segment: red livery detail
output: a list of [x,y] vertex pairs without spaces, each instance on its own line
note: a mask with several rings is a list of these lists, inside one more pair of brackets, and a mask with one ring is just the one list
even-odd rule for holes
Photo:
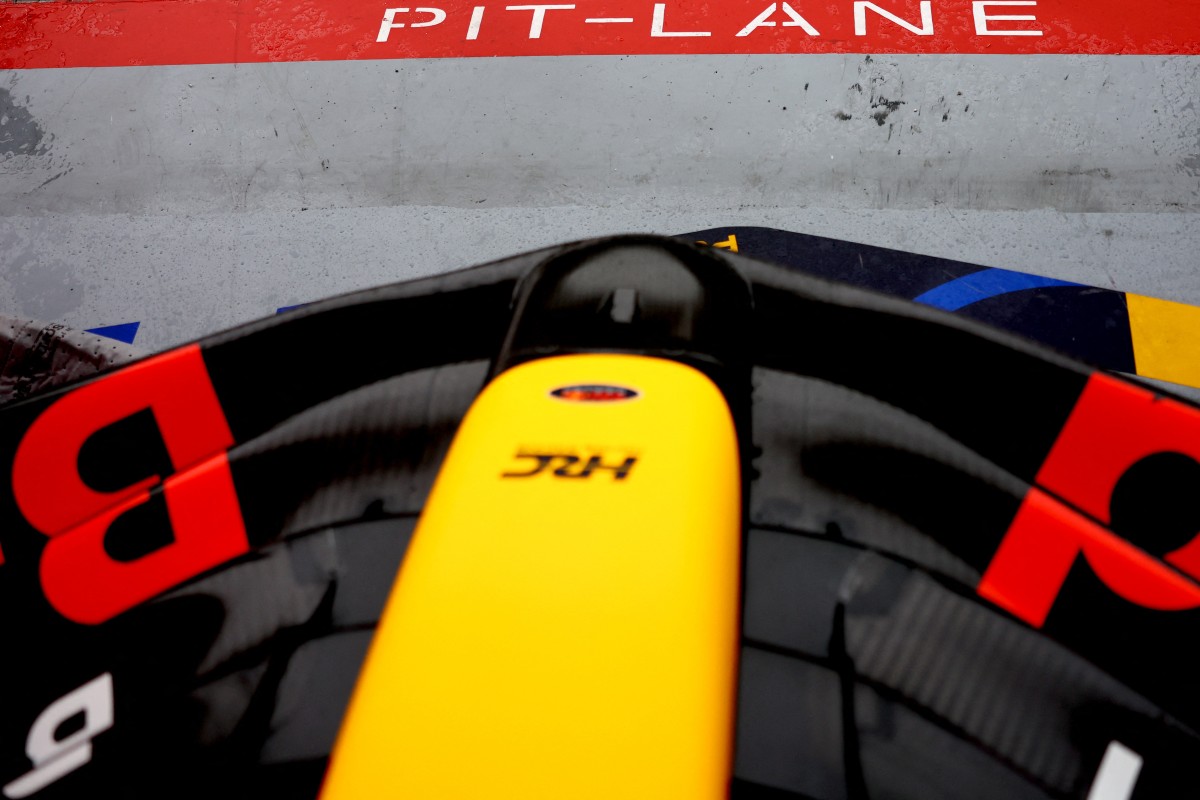
[[[249,549],[225,450],[234,442],[197,345],[193,345],[148,359],[69,393],[47,408],[33,423],[17,448],[12,477],[15,502],[30,525],[51,538],[43,552],[40,573],[47,600],[64,616],[79,623],[100,623],[176,584]],[[118,492],[100,492],[88,486],[79,474],[78,459],[83,444],[98,430],[150,408],[176,475],[148,477]],[[104,536],[117,517],[146,502],[160,482],[172,528],[172,542],[131,561],[118,561],[105,552]]]
[[13,489],[18,508],[33,527],[51,537],[160,482],[165,476],[146,479],[118,493],[97,492],[86,485],[78,473],[77,458],[87,438],[101,429],[147,408],[152,410],[174,469],[179,471],[232,446],[233,438],[208,375],[198,346],[192,345],[145,360],[69,393],[45,410],[28,429],[17,449],[13,467]]
[[[1037,627],[1044,622],[1075,559],[1081,554],[1105,585],[1126,600],[1156,610],[1179,610],[1200,607],[1200,585],[1103,527],[1035,488],[1030,490],[978,586],[978,593]],[[1036,483],[1106,525],[1110,524],[1110,506],[1113,493],[1122,475],[1143,458],[1162,452],[1178,452],[1200,461],[1200,415],[1191,408],[1101,374],[1093,374],[1036,477]],[[1186,574],[1200,579],[1200,536],[1162,558]]]
[[[1118,480],[1134,464],[1147,456],[1164,452],[1176,452],[1200,461],[1200,413],[1182,404],[1102,374],[1096,374],[1090,379],[1075,408],[1038,473],[1036,483],[1104,523],[1110,525],[1110,501]],[[1200,539],[1193,539],[1189,544],[1162,557],[1194,577],[1200,578]]]
[[111,558],[104,550],[105,533],[117,517],[150,498],[148,491],[72,529],[69,533],[53,537],[44,550],[39,570],[46,599],[64,616],[78,623],[98,624],[182,582],[242,554],[249,549],[226,455],[221,454],[165,480],[163,487],[175,541],[133,561],[124,563]]
[[1095,573],[1110,589],[1128,601],[1156,610],[1178,610],[1200,607],[1200,587],[1132,544],[1038,490],[1031,488],[977,588],[979,594],[1036,627],[1043,624],[1075,560],[1082,554]]

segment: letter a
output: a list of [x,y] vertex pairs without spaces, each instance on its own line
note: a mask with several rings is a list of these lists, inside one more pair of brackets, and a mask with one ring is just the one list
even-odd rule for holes
[[[784,2],[781,7],[790,20],[782,23],[782,27],[802,27],[809,36],[820,36],[819,32],[788,3]],[[735,36],[740,37],[745,37],[759,27],[773,27],[777,24],[769,18],[774,15],[778,4],[773,3],[761,13]]]

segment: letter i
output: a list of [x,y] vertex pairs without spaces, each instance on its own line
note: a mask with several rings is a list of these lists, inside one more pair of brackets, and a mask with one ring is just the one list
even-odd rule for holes
[[466,38],[469,41],[478,39],[479,32],[485,8],[484,6],[476,6],[473,9]]

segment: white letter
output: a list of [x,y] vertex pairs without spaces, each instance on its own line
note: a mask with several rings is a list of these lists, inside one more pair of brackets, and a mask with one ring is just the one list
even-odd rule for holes
[[820,36],[819,32],[804,18],[790,6],[788,2],[782,2],[782,9],[792,20],[781,24],[784,27],[801,27],[808,34],[812,36]]
[[433,18],[429,21],[425,22],[413,23],[411,27],[416,28],[431,27],[440,24],[445,21],[447,15],[444,10],[436,8],[417,8],[415,13],[424,13],[431,14]]
[[1010,15],[988,16],[985,8],[992,5],[1005,6],[1037,6],[1036,0],[974,0],[973,5],[973,11],[976,35],[983,36],[987,35],[1038,36],[1044,35],[1041,30],[1015,30],[995,31],[988,28],[988,20],[1011,21],[1036,21],[1036,17],[1031,15]]
[[[773,3],[737,34],[737,38],[747,36],[758,27],[774,27],[777,23],[768,20],[775,12],[777,4]],[[782,6],[785,13],[790,17],[790,21],[782,23],[782,27],[801,27],[811,36],[820,36],[819,32],[791,7],[789,3],[784,2]]]
[[575,9],[576,5],[519,5],[517,6],[507,6],[506,10],[512,11],[531,10],[534,12],[529,35],[529,39],[538,39],[541,35],[545,14],[547,10],[571,10]]
[[773,3],[762,12],[744,28],[735,35],[741,37],[747,36],[758,27],[774,27],[776,23],[772,21],[767,21],[775,12],[777,8],[777,3]]
[[860,36],[866,35],[865,11],[869,8],[884,17],[918,35],[926,36],[934,34],[930,0],[921,0],[920,9],[922,24],[919,28],[881,8],[873,3],[862,0],[858,0],[854,3],[855,35]]
[[[34,765],[34,769],[5,786],[3,791],[6,797],[16,800],[29,796],[90,762],[92,754],[91,740],[113,726],[113,698],[112,677],[110,673],[105,673],[50,704],[35,720],[27,738],[26,753]],[[63,723],[80,714],[84,715],[83,727],[60,740],[55,739],[55,732]]]
[[468,29],[466,40],[477,40],[485,8],[482,6],[476,6],[473,10]]
[[383,20],[376,41],[380,43],[388,41],[391,29],[404,27],[404,23],[395,23],[394,18],[397,13],[408,13],[409,9],[405,8],[389,8],[385,10]]
[[1143,763],[1142,757],[1119,742],[1113,741],[1108,745],[1086,800],[1130,800]]
[[[397,13],[409,14],[410,8],[390,8],[385,10],[384,17],[376,41],[380,43],[388,41],[391,29],[405,27],[405,23],[395,23],[394,18]],[[442,23],[447,17],[445,10],[434,8],[417,8],[415,13],[427,13],[432,15],[432,20],[425,22],[414,23],[410,26],[414,28],[429,27]]]
[[662,3],[654,4],[651,37],[704,37],[711,36],[711,32],[664,32],[665,16],[665,11],[666,5]]

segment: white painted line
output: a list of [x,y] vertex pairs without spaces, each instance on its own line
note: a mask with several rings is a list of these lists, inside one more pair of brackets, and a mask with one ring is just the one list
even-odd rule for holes
[[584,23],[630,23],[634,22],[634,18],[587,18]]
[[572,4],[552,4],[548,5],[520,5],[506,6],[507,11],[533,11],[528,39],[540,39],[542,32],[546,12],[552,10],[574,10],[576,6]]
[[1139,774],[1143,764],[1143,758],[1138,754],[1119,742],[1113,741],[1108,746],[1086,800],[1127,800],[1131,797]]
[[669,32],[664,30],[666,3],[656,3],[654,6],[651,30],[651,38],[668,37],[708,37],[712,35],[711,32],[703,31],[687,31],[689,32],[677,31]]
[[485,8],[484,6],[476,6],[473,10],[470,20],[466,40],[477,40]]

